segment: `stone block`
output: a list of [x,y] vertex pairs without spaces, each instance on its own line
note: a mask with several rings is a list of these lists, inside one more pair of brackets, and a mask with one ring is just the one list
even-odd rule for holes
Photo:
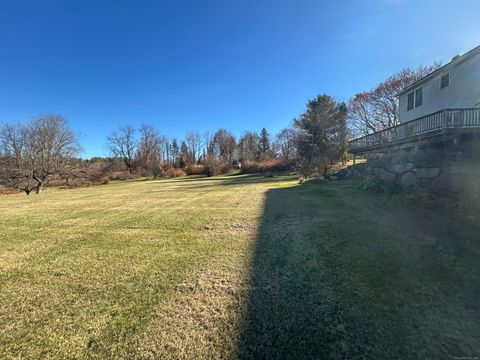
[[380,180],[386,182],[394,181],[396,179],[396,175],[394,173],[390,172],[387,171],[382,168],[374,168],[374,170],[373,170],[376,177]]
[[380,158],[371,158],[367,160],[367,165],[370,167],[374,168],[378,167],[382,167],[386,164],[388,164],[388,160],[384,157]]
[[445,168],[445,172],[449,174],[456,174],[463,175],[470,174],[480,176],[480,159],[469,159],[471,160],[466,160],[455,162],[450,162]]
[[449,196],[457,194],[462,192],[464,188],[464,177],[460,175],[448,174],[445,173],[440,175],[436,178],[432,180],[431,185],[431,191],[439,195],[445,196]]
[[438,151],[420,151],[415,153],[413,160],[416,166],[422,168],[431,167],[435,168],[442,167],[448,162],[448,158],[444,152]]
[[411,187],[417,184],[417,179],[415,175],[411,172],[406,172],[408,173],[403,174],[400,180],[400,183],[402,186]]
[[399,173],[402,174],[411,171],[415,167],[413,163],[405,162],[407,163],[401,163],[390,166],[390,170],[393,172]]
[[441,170],[438,168],[419,168],[415,169],[416,178],[427,179],[432,179],[436,177],[440,174]]
[[414,157],[413,153],[409,152],[404,152],[400,153],[393,155],[390,156],[392,165],[393,164],[402,164],[412,162]]

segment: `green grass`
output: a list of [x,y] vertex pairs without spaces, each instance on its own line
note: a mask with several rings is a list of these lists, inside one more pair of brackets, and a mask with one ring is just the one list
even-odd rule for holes
[[480,277],[480,221],[476,215],[408,203],[397,197],[365,192],[352,182],[310,182],[300,185],[290,176],[226,176],[220,177],[117,183],[105,186],[56,191],[51,189],[39,196],[12,195],[0,197],[0,358],[350,358],[448,358],[480,355],[480,287],[477,282]]

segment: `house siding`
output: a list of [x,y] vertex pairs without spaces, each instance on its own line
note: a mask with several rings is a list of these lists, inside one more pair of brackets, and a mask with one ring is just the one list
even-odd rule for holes
[[[400,121],[401,123],[416,119],[435,112],[448,108],[467,108],[480,107],[480,54],[478,53],[473,56],[458,64],[447,68],[443,71],[439,72],[435,77],[413,89],[407,93],[401,95],[399,99]],[[407,102],[408,94],[416,90],[423,86],[423,104],[420,106],[411,110],[407,110]],[[441,77],[449,72],[450,75],[450,83],[448,87],[441,89],[440,86]]]

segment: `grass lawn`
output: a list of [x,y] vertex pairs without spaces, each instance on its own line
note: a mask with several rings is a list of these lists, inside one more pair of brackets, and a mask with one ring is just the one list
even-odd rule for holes
[[126,358],[130,359],[183,358],[288,358],[367,359],[379,358],[438,359],[480,355],[480,215],[410,204],[397,197],[365,192],[352,182],[310,182],[300,185],[291,177],[226,176],[213,178],[184,178],[172,180],[126,182],[96,187],[67,190],[48,190],[40,196],[11,195],[0,197],[0,359],[27,358]]

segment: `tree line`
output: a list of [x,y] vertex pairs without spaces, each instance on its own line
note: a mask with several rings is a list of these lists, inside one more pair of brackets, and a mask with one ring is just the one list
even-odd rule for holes
[[258,132],[246,131],[237,139],[229,130],[221,128],[214,132],[207,132],[203,134],[196,130],[188,131],[183,139],[169,138],[163,134],[152,125],[143,124],[137,130],[131,126],[122,126],[107,138],[107,146],[113,157],[122,160],[126,170],[131,174],[135,173],[156,178],[166,169],[173,168],[185,169],[189,171],[201,169],[207,176],[230,171],[234,167],[241,167],[249,162],[272,161],[272,162],[293,161],[293,156],[295,149],[292,132],[287,128],[272,138],[264,127]]
[[320,95],[308,101],[304,112],[294,119],[291,125],[272,137],[264,127],[258,132],[246,131],[237,138],[227,128],[201,134],[198,130],[187,131],[183,139],[169,138],[152,125],[144,124],[137,129],[128,124],[111,133],[105,141],[110,153],[110,158],[79,159],[81,148],[77,135],[69,128],[66,118],[58,115],[47,115],[38,117],[26,123],[13,122],[0,125],[0,185],[17,189],[29,194],[33,191],[39,194],[48,183],[105,183],[119,174],[126,174],[130,177],[149,176],[154,178],[177,176],[187,173],[202,173],[210,176],[228,172],[236,167],[245,172],[269,171],[295,169],[304,178],[308,178],[317,170],[322,176],[337,162],[345,162],[348,148],[348,139],[372,133],[398,124],[398,100],[395,94],[440,66],[436,63],[412,69],[404,69],[388,78],[370,91],[359,92],[346,101],[341,101],[326,94]]

